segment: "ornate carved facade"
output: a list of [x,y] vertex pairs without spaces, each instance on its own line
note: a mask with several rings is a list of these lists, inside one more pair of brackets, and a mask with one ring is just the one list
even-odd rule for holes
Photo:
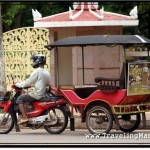
[[50,42],[49,41],[48,35],[48,31],[47,29],[39,28],[41,29],[25,27],[27,28],[23,28],[12,30],[3,34],[4,55],[5,63],[5,68],[6,86],[8,90],[10,86],[13,82],[12,80],[12,76],[14,77],[14,81],[17,82],[24,81],[31,73],[34,70],[31,65],[32,62],[31,59],[30,59],[33,54],[41,53],[45,55],[46,55],[47,59],[46,69],[49,71],[50,71],[50,54],[48,50],[44,48],[44,44],[45,45]]

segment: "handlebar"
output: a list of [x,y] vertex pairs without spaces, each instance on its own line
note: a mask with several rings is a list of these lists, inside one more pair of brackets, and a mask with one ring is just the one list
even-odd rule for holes
[[22,88],[15,86],[15,84],[14,84],[10,87],[17,90],[21,90],[31,88],[31,86]]

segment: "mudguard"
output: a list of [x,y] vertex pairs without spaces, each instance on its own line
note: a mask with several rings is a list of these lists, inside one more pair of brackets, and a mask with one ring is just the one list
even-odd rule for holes
[[66,104],[62,105],[59,107],[63,107],[66,113],[69,118],[71,117],[71,112],[69,108]]
[[74,117],[71,116],[71,112],[69,108],[66,104],[62,105],[59,107],[63,107],[66,113],[70,120],[70,131],[75,131],[75,124]]

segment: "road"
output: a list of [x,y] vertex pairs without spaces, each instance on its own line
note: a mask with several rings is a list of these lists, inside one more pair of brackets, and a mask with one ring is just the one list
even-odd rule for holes
[[14,130],[12,131],[8,134],[4,134],[0,135],[0,146],[5,145],[5,146],[16,145],[16,146],[23,145],[53,145],[57,146],[62,145],[78,145],[76,146],[83,145],[109,145],[113,145],[111,144],[120,145],[130,144],[141,145],[146,145],[150,144],[150,131],[148,130],[137,130],[132,133],[128,134],[126,134],[120,131],[116,131],[116,130],[110,132],[110,134],[105,135],[101,136],[97,135],[98,136],[92,136],[87,130],[77,129],[75,130],[77,131],[71,131],[67,129],[62,133],[58,135],[54,135],[50,134],[43,129],[34,130],[30,129],[21,129],[21,132],[15,132]]

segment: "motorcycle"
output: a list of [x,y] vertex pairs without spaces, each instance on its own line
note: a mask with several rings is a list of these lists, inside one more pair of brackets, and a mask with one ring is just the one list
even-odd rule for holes
[[[44,97],[37,101],[30,103],[25,103],[24,105],[26,113],[29,118],[29,121],[21,124],[25,127],[29,127],[33,129],[38,129],[43,126],[46,131],[51,134],[59,134],[63,132],[66,128],[68,123],[68,119],[69,109],[66,105],[66,100],[61,96],[51,91],[51,88],[49,87]],[[13,92],[8,91],[3,95],[5,96],[0,98],[0,134],[6,134],[10,132],[13,128],[15,125],[16,132],[20,132],[20,129],[18,124],[17,123],[18,121],[21,117],[21,113],[20,113],[16,103],[17,97],[23,93],[26,93],[28,88],[19,88],[14,85],[14,84],[10,87],[14,90],[14,94],[11,93]]]

